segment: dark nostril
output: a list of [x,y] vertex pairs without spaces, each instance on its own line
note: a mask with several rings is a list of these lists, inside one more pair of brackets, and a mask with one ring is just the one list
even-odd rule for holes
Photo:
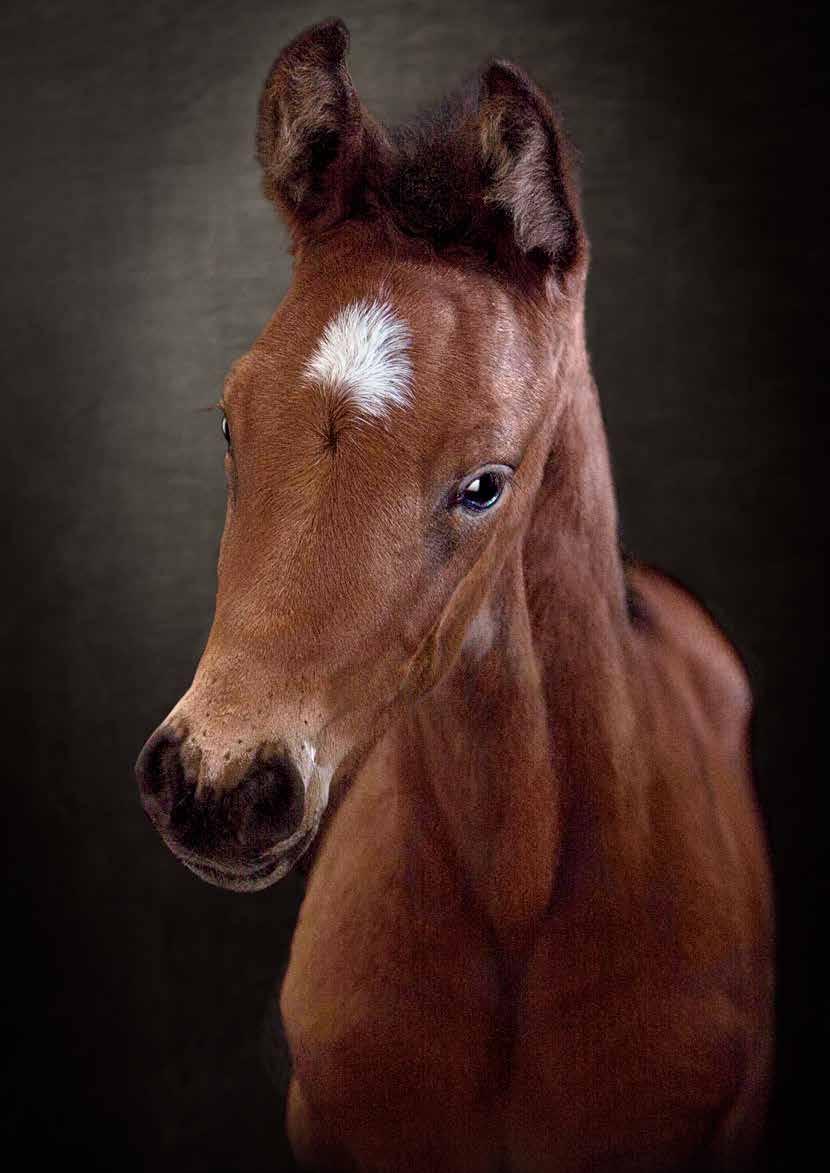
[[181,739],[173,730],[162,727],[151,736],[143,748],[136,763],[135,772],[139,787],[146,804],[158,813],[169,814],[185,783],[185,773],[181,758]]
[[287,754],[280,753],[257,760],[237,788],[234,798],[241,817],[238,833],[245,846],[264,848],[289,837],[299,828],[304,814],[305,790],[299,771]]
[[198,794],[194,778],[190,777],[182,761],[183,738],[170,728],[162,726],[147,742],[137,760],[135,770],[145,810],[153,823],[171,845],[203,856],[230,861],[253,859],[292,835],[301,826],[305,805],[305,790],[299,770],[285,752],[272,746],[262,748],[241,781],[230,789],[206,787]]

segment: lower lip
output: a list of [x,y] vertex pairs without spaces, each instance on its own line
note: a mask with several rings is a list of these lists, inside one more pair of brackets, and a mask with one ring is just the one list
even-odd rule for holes
[[182,859],[186,866],[200,878],[219,887],[247,891],[263,888],[283,877],[294,865],[304,853],[314,838],[314,830],[305,836],[284,855],[275,858],[257,867],[237,872],[222,870],[201,859]]

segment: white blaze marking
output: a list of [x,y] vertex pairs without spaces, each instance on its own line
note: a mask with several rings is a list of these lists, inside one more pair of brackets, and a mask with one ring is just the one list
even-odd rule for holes
[[305,365],[305,376],[347,389],[356,405],[368,415],[379,417],[384,415],[390,406],[407,407],[411,398],[411,365],[408,352],[412,336],[407,324],[397,316],[388,301],[366,298],[354,302],[341,309],[328,323],[314,353]]

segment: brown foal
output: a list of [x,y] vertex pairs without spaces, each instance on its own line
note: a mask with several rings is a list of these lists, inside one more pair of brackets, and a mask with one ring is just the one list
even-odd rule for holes
[[335,20],[304,32],[276,60],[261,98],[257,142],[267,193],[289,225],[296,260],[292,287],[263,333],[229,375],[223,399],[228,501],[214,623],[192,686],[145,746],[137,767],[145,808],[169,847],[200,877],[243,892],[275,882],[314,844],[315,853],[280,1001],[293,1064],[286,1123],[299,1163],[312,1169],[492,1173],[740,1168],[758,1143],[769,1076],[772,1032],[771,899],[764,840],[752,793],[747,740],[751,701],[740,660],[708,615],[682,588],[650,568],[622,564],[604,430],[585,345],[583,311],[588,252],[566,146],[547,99],[517,67],[498,60],[430,121],[389,133],[363,110],[346,67],[347,31]]

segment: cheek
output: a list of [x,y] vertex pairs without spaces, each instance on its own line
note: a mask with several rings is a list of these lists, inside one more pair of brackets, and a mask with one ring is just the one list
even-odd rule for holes
[[460,546],[460,535],[452,525],[445,513],[444,515],[434,519],[427,530],[425,541],[425,554],[431,568],[436,569],[446,566],[454,557]]
[[225,570],[228,561],[229,539],[229,534],[234,512],[232,498],[229,492],[226,507],[225,519],[219,546],[217,565],[217,575],[221,576]]
[[227,492],[228,508],[232,506],[235,500],[236,494],[236,471],[234,462],[229,452],[226,452],[224,462],[224,468]]

